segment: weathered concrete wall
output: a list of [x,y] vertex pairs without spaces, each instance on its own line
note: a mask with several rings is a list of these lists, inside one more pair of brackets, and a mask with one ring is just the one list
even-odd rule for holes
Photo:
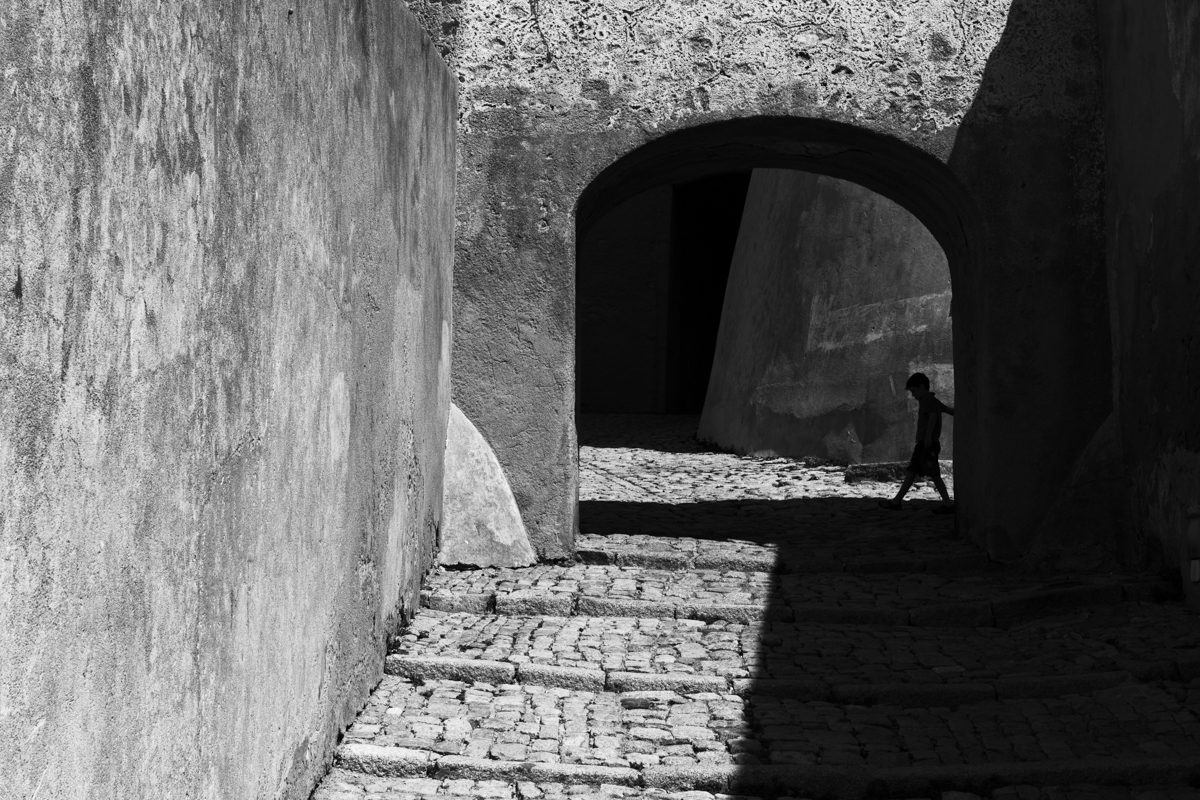
[[430,562],[439,516],[448,383],[455,92],[453,77],[407,11],[392,2],[224,3],[136,0],[116,4],[3,0],[0,9],[0,461],[6,488],[0,503],[0,762],[5,796],[31,798],[306,798],[336,739],[381,674],[384,638],[402,610],[414,608],[420,575]]
[[1180,558],[1188,505],[1200,502],[1200,321],[1200,234],[1195,221],[1200,202],[1200,6],[1184,0],[1122,0],[1100,4],[1106,101],[1108,273],[1112,304],[1114,374],[1113,393],[1118,412],[1120,444],[1132,496],[1132,514],[1137,537],[1132,547],[1144,561],[1186,571],[1187,561]]
[[[943,401],[953,405],[953,360],[950,309],[950,279],[946,258],[936,240],[918,220],[894,202],[847,181],[791,170],[754,170],[729,279],[717,348],[698,437],[739,452],[793,456],[815,455],[854,462],[907,460],[915,437],[915,409],[903,387],[912,371],[926,371]],[[949,424],[943,431],[943,457],[952,458],[952,432]]]
[[[980,0],[965,4],[945,0],[729,3],[724,0],[672,0],[632,9],[607,1],[532,5],[488,0],[443,4],[417,0],[421,13],[444,24],[444,46],[460,79],[460,171],[455,292],[454,398],[491,441],[509,476],[535,545],[544,556],[570,551],[577,489],[574,414],[574,259],[577,201],[583,232],[603,211],[652,186],[737,168],[798,167],[856,181],[906,206],[936,235],[947,254],[955,287],[956,475],[960,528],[1001,557],[1016,557],[1082,450],[1110,411],[1107,303],[1103,266],[1102,142],[1095,0]],[[1030,442],[1042,453],[1031,465]]]
[[671,248],[672,187],[667,185],[644,192],[607,213],[579,244],[577,269],[578,333],[576,356],[581,411],[665,413],[667,392],[668,300]]

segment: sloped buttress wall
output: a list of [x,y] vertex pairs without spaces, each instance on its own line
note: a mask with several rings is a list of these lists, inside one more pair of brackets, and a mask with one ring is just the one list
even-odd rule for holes
[[129,0],[120,4],[5,0],[0,5],[0,469],[0,758],[4,796],[51,798],[305,798],[328,759],[335,738],[381,674],[384,637],[402,609],[413,606],[420,574],[430,561],[440,511],[442,454],[447,413],[455,90],[449,71],[403,5],[382,0],[194,3],[181,0]]
[[[614,162],[705,125],[743,118],[832,121],[883,138],[913,156],[912,182],[945,172],[970,200],[947,212],[972,220],[970,257],[947,252],[954,288],[956,485],[961,529],[1000,558],[1017,558],[1083,449],[1111,411],[1107,305],[1103,251],[1103,152],[1096,0],[752,0],[665,0],[653,3],[413,0],[435,28],[461,82],[454,364],[454,399],[492,443],[509,477],[534,545],[544,557],[571,552],[577,491],[574,352],[576,203],[589,183]],[[726,169],[795,166],[788,158],[806,153],[804,140],[783,137],[766,160],[723,164]],[[823,142],[811,164],[852,158],[859,145]],[[729,149],[716,139],[695,150],[696,169],[721,158]]]
[[[945,255],[931,234],[903,207],[854,183],[800,171],[759,169],[753,173],[730,271],[717,345],[697,437],[741,453],[838,458],[853,463],[908,460],[916,433],[916,405],[904,388],[912,371],[925,372],[942,402],[954,406],[949,274]],[[941,459],[953,458],[953,417],[947,417],[941,434]]]
[[1200,502],[1200,231],[1195,223],[1200,201],[1200,5],[1186,0],[1123,0],[1101,3],[1106,108],[1108,269],[1112,306],[1114,389],[1121,447],[1131,489],[1136,551],[1146,560],[1170,569],[1188,563],[1182,552],[1188,507]]

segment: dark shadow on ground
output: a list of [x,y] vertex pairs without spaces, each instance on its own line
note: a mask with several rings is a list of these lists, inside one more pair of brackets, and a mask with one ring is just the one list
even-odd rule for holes
[[931,515],[938,501],[905,501],[910,508],[902,512],[891,512],[879,508],[877,498],[828,497],[780,500],[776,501],[746,499],[683,503],[628,502],[622,501],[580,501],[580,532],[600,535],[635,534],[712,539],[734,538],[755,541],[779,541],[795,536],[807,542],[822,541],[838,542],[847,540],[846,525],[852,523],[856,531],[850,538],[868,538],[882,543],[901,540],[915,531],[927,532],[932,529],[945,538],[955,538],[952,519]]
[[577,415],[577,432],[579,445],[601,448],[640,448],[659,452],[684,453],[723,452],[717,448],[699,441],[695,437],[701,415],[617,414],[581,413]]

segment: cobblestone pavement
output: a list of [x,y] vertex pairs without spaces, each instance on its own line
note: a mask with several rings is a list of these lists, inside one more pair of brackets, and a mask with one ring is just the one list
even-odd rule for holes
[[953,519],[932,515],[933,489],[920,487],[905,512],[881,511],[873,500],[895,492],[887,470],[858,470],[849,483],[846,468],[813,460],[754,459],[714,452],[690,437],[696,418],[609,417],[581,423],[581,534],[577,561],[522,569],[438,570],[426,582],[420,614],[391,641],[384,679],[339,746],[335,767],[314,795],[315,800],[426,798],[744,800],[748,798],[914,798],[1020,800],[1199,799],[1200,733],[1200,625],[1153,575],[1032,575],[995,563],[953,533]]

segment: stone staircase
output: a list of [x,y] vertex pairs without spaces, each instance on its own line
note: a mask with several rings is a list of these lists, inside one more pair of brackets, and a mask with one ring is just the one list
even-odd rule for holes
[[676,536],[635,534],[584,535],[576,563],[527,568],[436,572],[427,583],[421,612],[391,646],[384,679],[338,749],[335,766],[313,797],[319,800],[463,797],[534,800],[587,797],[701,800],[715,796],[857,798],[1200,798],[1200,728],[1200,625],[1145,576],[1034,576],[999,567],[953,534],[950,521],[919,513],[898,515],[849,500],[737,540],[694,524]]

